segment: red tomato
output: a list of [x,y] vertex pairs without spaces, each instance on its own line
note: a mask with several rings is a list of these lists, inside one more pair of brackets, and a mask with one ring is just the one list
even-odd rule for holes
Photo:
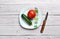
[[31,20],[32,19],[36,16],[36,11],[34,10],[29,10],[28,12],[28,16]]

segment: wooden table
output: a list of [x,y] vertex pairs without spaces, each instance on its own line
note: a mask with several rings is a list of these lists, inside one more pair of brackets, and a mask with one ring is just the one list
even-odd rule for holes
[[[59,1],[55,0],[51,1],[53,0],[49,1],[51,0],[47,1],[49,0],[43,1],[45,0],[40,1],[36,0],[25,0],[27,1],[21,0],[0,0],[0,39],[60,39],[60,7],[59,0],[57,0]],[[39,31],[40,31],[41,25],[38,29],[34,30],[26,30],[20,27],[19,25],[18,16],[20,12],[21,7],[24,6],[22,7],[27,6],[33,5],[31,4],[34,4],[39,5],[39,9],[40,7],[42,11],[43,9],[43,18],[44,18],[47,11],[49,12],[49,14],[47,22],[44,33],[41,34]]]

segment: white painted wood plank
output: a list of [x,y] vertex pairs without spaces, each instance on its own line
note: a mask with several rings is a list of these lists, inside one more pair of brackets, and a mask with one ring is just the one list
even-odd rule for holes
[[[0,36],[1,39],[20,39],[18,38],[23,39],[50,39],[50,37],[48,36]],[[52,38],[52,37],[51,36],[51,38]]]
[[17,16],[15,15],[4,15],[6,16],[2,15],[0,17],[0,26],[4,26],[2,25],[7,26],[13,25],[14,26],[19,25],[18,18],[18,14]]
[[[52,14],[55,15],[59,15],[60,13],[60,7],[59,9],[60,5],[60,4],[58,4],[54,5],[56,4],[52,5],[53,4],[44,5],[40,4],[42,5],[32,4],[0,4],[0,14],[15,14],[19,14],[22,8],[25,7],[25,8],[28,7],[32,6],[36,6],[40,8],[43,14],[44,14],[48,11],[51,16]],[[11,12],[13,13],[10,13]],[[16,12],[17,12],[18,13],[16,13]]]
[[49,16],[47,20],[47,23],[45,24],[54,26],[58,25],[59,27],[60,23],[60,16]]
[[60,36],[0,36],[0,39],[20,39],[18,38],[23,39],[60,39]]
[[38,0],[0,0],[0,4],[21,4],[30,3],[34,4],[32,3],[38,3],[40,1]]
[[[5,15],[0,15],[0,26],[11,26],[9,25],[14,26],[18,26],[19,24],[19,19],[18,21],[19,17],[18,16],[20,15],[7,15],[3,14]],[[48,16],[47,24],[45,25],[52,26],[59,26],[60,24],[60,16]],[[45,17],[43,17],[42,22],[44,18]]]
[[51,3],[49,4],[56,3],[54,4],[58,3],[59,5],[60,1],[60,0],[11,0],[13,1],[9,0],[0,0],[0,4],[23,4],[27,3],[25,4],[30,3],[31,4],[36,3],[34,4],[39,3],[37,4],[42,3]]
[[20,39],[18,38],[23,39],[50,39],[50,37],[48,36],[0,36],[1,39]]
[[33,30],[28,30],[24,29],[19,26],[0,26],[0,36],[60,36],[60,26],[46,26],[44,31],[45,32],[41,34],[40,31],[40,29],[41,27],[37,29]]

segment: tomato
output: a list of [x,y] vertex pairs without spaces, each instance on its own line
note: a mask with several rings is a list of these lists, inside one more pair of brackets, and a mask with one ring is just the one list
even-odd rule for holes
[[31,20],[32,19],[36,16],[36,11],[34,10],[29,10],[28,12],[28,16]]

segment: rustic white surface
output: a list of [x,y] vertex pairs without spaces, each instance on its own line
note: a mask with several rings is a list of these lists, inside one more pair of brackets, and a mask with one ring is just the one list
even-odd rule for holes
[[[60,2],[59,4],[60,0],[0,0],[0,39],[60,39]],[[41,25],[38,29],[34,30],[26,30],[20,27],[19,25],[18,16],[20,12],[20,9],[25,6],[29,6],[33,4],[37,6],[37,4],[42,11],[43,13],[43,18],[44,18],[47,11],[49,12],[49,14],[47,22],[44,33],[41,34],[39,31],[40,31]]]

